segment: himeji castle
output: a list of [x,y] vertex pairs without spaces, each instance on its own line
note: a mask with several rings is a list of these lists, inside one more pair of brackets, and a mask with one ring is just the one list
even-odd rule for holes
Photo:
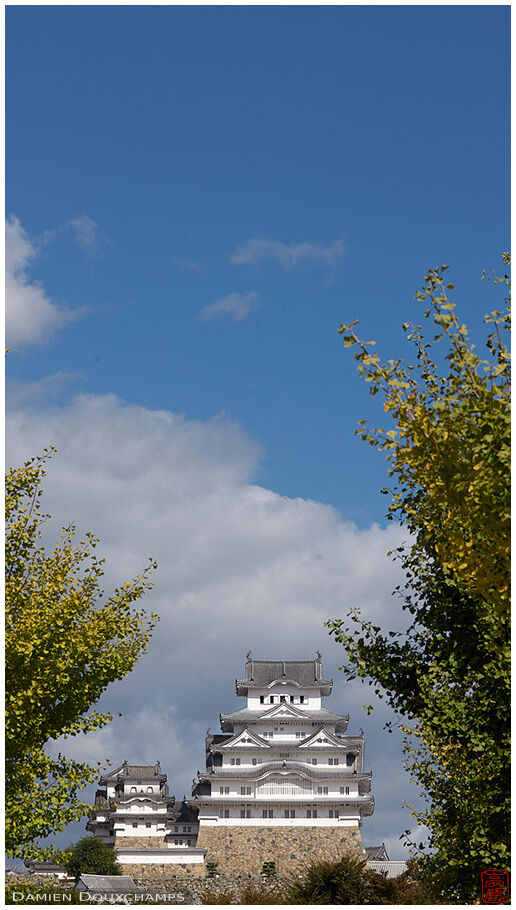
[[206,740],[206,770],[200,773],[189,806],[198,808],[199,831],[197,845],[208,849],[209,857],[225,866],[244,861],[256,866],[269,860],[283,867],[288,856],[291,865],[298,865],[316,854],[327,857],[340,855],[348,849],[363,851],[359,830],[363,818],[373,813],[374,801],[370,793],[372,773],[364,771],[364,735],[347,735],[349,716],[326,710],[321,701],[332,692],[332,680],[324,679],[321,656],[318,651],[316,659],[307,661],[255,660],[248,653],[245,668],[245,678],[236,681],[236,693],[248,701],[242,710],[220,716],[222,734],[208,734]]
[[314,660],[253,660],[250,651],[246,657],[245,678],[236,680],[236,694],[246,699],[246,706],[236,712],[220,715],[221,733],[206,732],[206,766],[193,781],[192,796],[186,799],[180,810],[189,823],[182,823],[159,766],[123,766],[101,780],[107,789],[99,795],[98,811],[87,827],[116,845],[121,863],[136,872],[137,863],[196,865],[209,861],[217,863],[220,870],[233,873],[243,869],[257,874],[265,862],[274,862],[279,872],[291,872],[316,859],[337,859],[349,850],[365,857],[359,829],[363,818],[372,815],[375,801],[371,795],[371,772],[364,770],[364,734],[348,734],[348,716],[328,710],[321,702],[332,693],[333,682],[324,678],[320,652]]

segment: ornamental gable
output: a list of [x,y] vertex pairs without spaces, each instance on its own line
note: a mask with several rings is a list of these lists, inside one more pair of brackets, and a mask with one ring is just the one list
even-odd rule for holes
[[237,734],[218,747],[220,751],[236,747],[253,748],[257,747],[270,749],[270,744],[257,734],[247,728],[246,729]]
[[333,748],[338,747],[342,749],[346,747],[346,744],[339,738],[323,728],[320,728],[317,732],[311,735],[306,739],[299,743],[299,749],[310,747],[311,748],[316,747],[327,747],[329,746]]
[[292,705],[288,705],[285,703],[281,703],[258,715],[260,720],[267,719],[272,719],[278,717],[284,719],[291,718],[296,720],[301,719],[306,720],[304,721],[310,720],[308,713]]

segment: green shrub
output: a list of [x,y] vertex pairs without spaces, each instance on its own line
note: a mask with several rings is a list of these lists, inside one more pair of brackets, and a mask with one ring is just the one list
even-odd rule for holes
[[287,889],[285,904],[371,904],[394,903],[395,892],[393,882],[367,868],[366,860],[355,856],[343,856],[339,861],[314,863],[308,868],[300,880],[291,884]]
[[122,875],[122,870],[117,861],[117,856],[114,847],[105,843],[98,837],[92,837],[86,836],[72,846],[65,852],[64,863],[66,870],[70,875],[74,875],[77,882],[82,873],[113,875]]

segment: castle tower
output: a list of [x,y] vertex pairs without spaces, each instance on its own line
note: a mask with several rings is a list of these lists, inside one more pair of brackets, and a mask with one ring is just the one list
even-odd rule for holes
[[316,659],[310,661],[254,660],[247,654],[245,679],[236,681],[236,694],[247,699],[246,708],[220,717],[222,734],[206,736],[206,770],[198,773],[198,780],[187,803],[198,810],[199,830],[197,846],[208,850],[207,860],[218,862],[221,872],[260,872],[263,862],[274,861],[279,872],[290,872],[316,858],[337,858],[351,850],[364,855],[359,829],[363,817],[373,814],[374,800],[370,793],[371,773],[364,771],[364,736],[347,735],[348,716],[334,713],[322,706],[322,698],[331,695],[333,682],[323,678],[321,656],[318,651]]

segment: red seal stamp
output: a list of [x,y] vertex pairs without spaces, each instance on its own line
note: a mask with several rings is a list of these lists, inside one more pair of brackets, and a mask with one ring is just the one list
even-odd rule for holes
[[508,902],[510,897],[509,878],[509,874],[507,870],[499,869],[488,869],[481,872],[481,882],[482,902],[488,904],[503,904]]

